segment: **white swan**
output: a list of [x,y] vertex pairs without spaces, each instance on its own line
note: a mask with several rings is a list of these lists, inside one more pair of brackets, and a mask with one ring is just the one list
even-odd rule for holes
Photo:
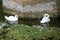
[[5,18],[10,24],[17,23],[18,19],[18,15],[14,15],[16,16],[8,16],[10,17],[5,16]]
[[50,21],[49,16],[49,14],[44,14],[44,16],[40,22],[41,23],[48,23]]
[[50,22],[49,15],[50,14],[44,14],[44,16],[40,22],[41,24],[41,26],[46,27],[50,26],[49,25],[49,20]]

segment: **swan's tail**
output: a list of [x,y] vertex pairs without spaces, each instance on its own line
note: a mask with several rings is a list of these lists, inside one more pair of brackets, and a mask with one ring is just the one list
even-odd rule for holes
[[5,19],[8,20],[8,18],[9,17],[5,16]]

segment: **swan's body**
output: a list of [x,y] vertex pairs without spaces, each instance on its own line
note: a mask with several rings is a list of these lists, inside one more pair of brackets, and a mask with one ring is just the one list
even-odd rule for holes
[[44,16],[40,22],[41,23],[46,23],[50,21],[49,16],[48,14],[44,14]]
[[49,26],[50,18],[49,19],[49,14],[44,14],[44,16],[40,22],[42,26],[47,27],[45,26]]
[[5,19],[11,24],[16,23],[18,20],[18,16],[16,15],[14,16],[8,16],[10,17],[5,16]]

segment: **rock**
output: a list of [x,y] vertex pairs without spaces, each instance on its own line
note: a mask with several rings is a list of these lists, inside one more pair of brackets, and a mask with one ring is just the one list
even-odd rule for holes
[[[56,11],[57,9],[56,8],[57,8],[55,0],[46,0],[44,1],[44,0],[34,0],[32,1],[32,0],[19,0],[17,1],[17,0],[15,1],[15,0],[3,0],[3,6],[11,10],[13,10],[15,12],[16,11],[17,13],[16,14],[18,14],[19,16],[21,16],[21,17],[25,17],[25,15],[23,13],[28,13],[30,15],[29,13],[34,13],[34,14],[31,14],[32,17],[36,17],[35,12],[36,14],[39,13],[39,17],[40,17],[40,15],[45,14],[40,12],[52,13],[52,15],[57,15],[55,13],[57,13],[57,11]],[[15,13],[11,13],[9,12],[9,14],[15,14]],[[23,16],[20,15],[23,15]],[[20,12],[18,13],[18,12]],[[53,13],[54,13],[54,14]],[[33,16],[32,15],[33,15]],[[29,16],[28,17],[29,17]]]

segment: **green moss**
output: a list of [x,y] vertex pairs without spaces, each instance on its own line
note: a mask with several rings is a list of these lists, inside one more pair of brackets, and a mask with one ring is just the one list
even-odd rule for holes
[[[35,25],[36,26],[32,25],[34,26],[23,25],[25,24],[21,24],[17,25],[10,25],[9,29],[10,28],[9,30],[5,29],[1,28],[3,29],[0,29],[0,33],[8,31],[5,35],[6,37],[7,38],[3,38],[4,36],[4,34],[2,34],[0,35],[1,39],[2,40],[41,40],[42,39],[47,40],[45,39],[49,40],[46,38],[52,37],[56,37],[52,40],[58,40],[60,37],[60,32],[59,28],[55,27],[48,27],[48,28]],[[0,23],[0,25],[1,25],[1,24]]]
[[[59,34],[57,33],[59,33],[57,29],[55,28],[47,28],[47,29],[43,27],[39,28],[35,27],[30,27],[21,26],[17,27],[12,27],[12,29],[8,32],[8,36],[12,36],[12,35],[18,40],[32,40],[34,37],[36,40],[41,39],[45,39],[49,37],[54,37],[58,38],[59,36]],[[40,30],[41,28],[42,30]],[[42,29],[42,28],[43,28],[44,29]]]

